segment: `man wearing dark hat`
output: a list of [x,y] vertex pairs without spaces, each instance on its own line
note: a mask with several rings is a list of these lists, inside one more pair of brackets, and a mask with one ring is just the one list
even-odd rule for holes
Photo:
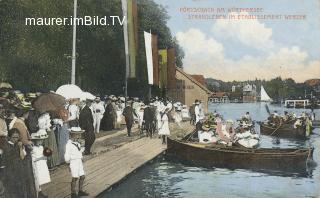
[[155,119],[155,108],[153,109],[154,108],[150,106],[149,102],[146,102],[146,106],[147,105],[144,110],[143,119],[143,121],[145,125],[146,133],[147,131],[147,136],[148,136],[152,137],[152,133],[154,129]]
[[89,155],[91,152],[91,148],[95,140],[95,136],[93,122],[93,117],[92,112],[90,108],[92,101],[90,100],[86,100],[86,104],[84,108],[81,111],[79,117],[79,124],[81,128],[81,129],[85,130],[84,134],[85,144],[85,149],[84,153],[85,155]]
[[132,102],[131,100],[127,102],[127,106],[125,107],[123,111],[123,115],[125,118],[125,120],[127,128],[128,137],[132,136],[131,135],[131,129],[133,125],[134,121],[133,113]]

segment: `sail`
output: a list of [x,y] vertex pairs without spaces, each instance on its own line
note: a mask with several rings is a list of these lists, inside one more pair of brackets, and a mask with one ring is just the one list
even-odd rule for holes
[[265,90],[263,86],[261,86],[261,96],[260,94],[261,98],[261,102],[262,101],[270,102],[273,101],[269,96]]

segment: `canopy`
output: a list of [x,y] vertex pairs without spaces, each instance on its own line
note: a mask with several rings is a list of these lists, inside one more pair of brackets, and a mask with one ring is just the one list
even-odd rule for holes
[[71,84],[61,85],[56,91],[56,94],[58,94],[66,98],[67,99],[75,98],[79,98],[79,99],[83,96],[83,92],[78,86]]

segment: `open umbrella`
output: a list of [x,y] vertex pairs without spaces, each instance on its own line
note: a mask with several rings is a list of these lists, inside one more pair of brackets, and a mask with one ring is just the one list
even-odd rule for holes
[[88,100],[86,99],[90,100],[94,100],[96,97],[92,94],[88,92],[83,92],[82,97],[80,99],[81,101]]
[[66,99],[77,98],[81,98],[83,94],[83,92],[78,86],[71,84],[61,85],[56,91],[56,94],[58,94],[66,98]]
[[66,101],[64,97],[60,95],[53,93],[44,93],[46,94],[42,94],[33,100],[32,105],[33,108],[37,111],[41,113],[47,112],[50,111],[55,111],[59,109],[63,108],[66,103]]
[[12,85],[6,82],[1,82],[0,84],[0,88],[5,88],[12,89],[13,88]]

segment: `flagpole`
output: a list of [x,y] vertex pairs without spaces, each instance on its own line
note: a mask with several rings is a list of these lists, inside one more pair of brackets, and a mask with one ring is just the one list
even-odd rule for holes
[[121,0],[122,6],[123,17],[125,18],[124,22],[123,31],[124,36],[125,52],[125,59],[126,63],[125,76],[125,104],[127,101],[127,94],[128,86],[129,68],[129,58],[128,41],[128,37],[127,20],[127,0]]
[[77,0],[74,0],[74,8],[73,25],[73,37],[72,54],[72,62],[71,79],[71,84],[75,84],[75,78],[76,62],[76,27],[77,23],[76,25],[76,20],[75,20],[77,16]]

